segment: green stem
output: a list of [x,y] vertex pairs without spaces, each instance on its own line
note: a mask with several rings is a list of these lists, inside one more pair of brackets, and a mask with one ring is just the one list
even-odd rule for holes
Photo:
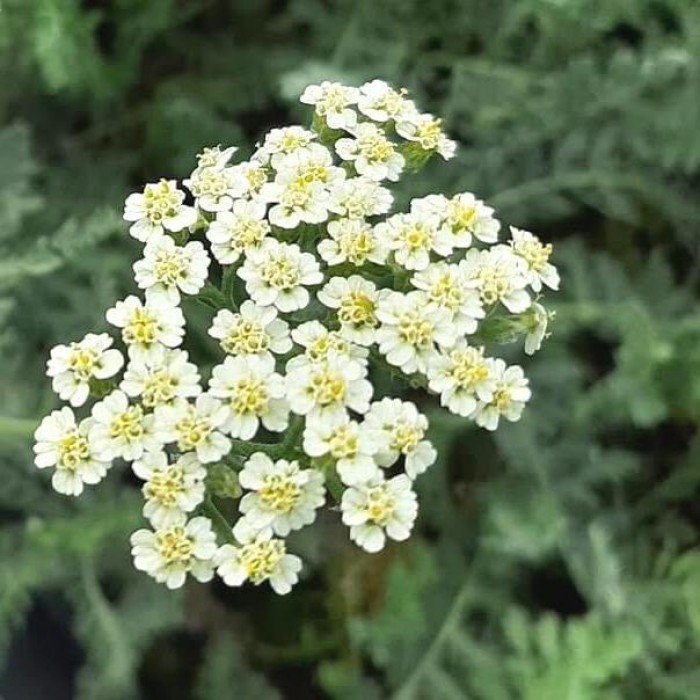
[[216,532],[228,543],[237,544],[232,532],[231,526],[214,503],[211,496],[207,496],[202,506],[202,510],[210,519]]

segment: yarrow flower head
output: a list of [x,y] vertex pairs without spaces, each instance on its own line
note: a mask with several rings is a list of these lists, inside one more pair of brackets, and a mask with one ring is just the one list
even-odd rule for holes
[[[306,87],[300,101],[314,111],[308,126],[293,125],[270,130],[245,160],[235,146],[216,145],[202,150],[185,181],[162,179],[127,197],[123,212],[131,234],[144,248],[133,267],[138,292],[116,302],[105,314],[118,338],[101,331],[53,349],[46,369],[59,400],[69,403],[46,416],[35,431],[35,465],[49,471],[56,492],[75,497],[128,463],[139,481],[147,526],[131,535],[134,566],[170,588],[182,587],[188,576],[205,583],[216,575],[227,586],[268,584],[278,595],[288,594],[303,574],[301,559],[293,553],[295,532],[335,518],[347,526],[346,540],[369,553],[409,538],[418,519],[418,502],[414,482],[438,463],[438,446],[431,443],[430,414],[447,410],[464,422],[491,431],[520,418],[533,392],[522,367],[499,358],[499,345],[518,342],[528,356],[544,345],[552,316],[544,296],[561,285],[549,245],[523,229],[510,226],[510,240],[499,242],[501,225],[494,210],[472,192],[428,193],[397,212],[392,186],[434,157],[450,160],[457,151],[440,118],[420,111],[407,92],[377,79],[356,87],[328,81]],[[189,334],[185,316],[196,303],[200,306]]]

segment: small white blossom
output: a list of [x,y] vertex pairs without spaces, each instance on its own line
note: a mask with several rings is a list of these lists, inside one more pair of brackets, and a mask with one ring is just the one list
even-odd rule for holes
[[414,291],[407,294],[391,292],[380,299],[377,311],[377,317],[381,324],[376,333],[376,341],[379,345],[379,350],[390,364],[400,367],[408,374],[419,372],[425,373],[430,359],[436,352],[435,344],[445,347],[451,347],[456,340],[456,329],[449,312],[428,302],[424,292]]
[[235,178],[227,164],[233,154],[238,149],[231,147],[217,153],[210,148],[198,158],[198,166],[183,183],[190,191],[195,198],[196,206],[203,211],[210,212],[217,212],[229,210],[233,203]]
[[193,511],[204,499],[206,470],[193,452],[179,456],[174,462],[170,463],[165,451],[147,452],[132,465],[134,473],[145,482],[141,490],[145,500],[143,514],[155,528],[168,528],[178,525],[184,525],[187,519],[187,514]]
[[274,462],[266,455],[259,452],[252,455],[246,462],[243,469],[239,474],[239,482],[242,488],[250,492],[244,495],[240,503],[240,510],[243,516],[233,531],[237,539],[245,537],[245,530],[251,529],[257,532],[263,531],[284,537],[294,530],[298,530],[314,521],[316,517],[316,511],[325,501],[325,491],[322,474],[314,469],[300,469],[298,461],[279,460]]
[[281,158],[292,153],[297,150],[305,148],[316,140],[316,134],[302,127],[294,125],[287,127],[272,129],[266,136],[262,145],[253,155],[253,159],[265,164],[269,162],[276,168]]
[[438,262],[430,265],[427,269],[418,272],[411,278],[411,285],[424,292],[428,301],[449,312],[457,334],[461,335],[474,333],[477,329],[479,319],[484,318],[485,314],[478,291],[469,285],[458,265],[451,265],[444,262]]
[[400,119],[396,124],[396,132],[406,140],[418,143],[421,148],[426,151],[436,151],[445,161],[454,157],[456,150],[456,143],[447,137],[442,130],[442,120],[428,114],[414,114]]
[[142,193],[132,193],[126,200],[123,217],[126,221],[134,223],[129,230],[130,234],[139,241],[146,242],[153,237],[163,235],[164,231],[177,232],[194,225],[197,220],[197,211],[193,208],[183,204],[185,193],[177,187],[176,181],[163,179],[159,182],[147,184]]
[[487,402],[480,402],[474,415],[474,419],[478,425],[492,431],[497,429],[500,415],[512,422],[519,420],[525,405],[532,395],[528,385],[529,383],[520,366],[507,366],[503,360],[497,359],[493,361],[492,371],[495,381],[495,385],[491,399]]
[[195,517],[185,524],[154,530],[140,529],[131,535],[132,554],[135,568],[147,573],[160,583],[164,583],[170,590],[183,586],[188,573],[201,582],[212,580],[214,568],[213,558],[217,552],[216,538],[210,520],[204,517]]
[[197,163],[200,168],[213,167],[221,169],[227,166],[231,158],[238,148],[231,146],[221,150],[220,145],[212,147],[205,147],[201,153],[197,154]]
[[393,196],[389,190],[378,182],[366,177],[359,176],[348,178],[336,184],[331,188],[327,206],[330,211],[340,216],[350,219],[361,219],[372,216],[376,216],[387,213],[393,204]]
[[251,300],[246,300],[241,304],[239,312],[235,313],[227,309],[218,310],[208,334],[217,339],[223,351],[231,355],[256,355],[262,357],[271,354],[285,354],[293,348],[288,325],[284,320],[277,318],[277,309],[272,306],[259,306]]
[[364,413],[368,410],[373,391],[372,384],[365,378],[368,370],[362,365],[336,355],[329,355],[325,360],[289,369],[286,377],[287,389],[287,397],[292,411],[300,415],[310,415],[314,418],[323,419],[342,413],[348,408],[358,413]]
[[112,462],[97,454],[88,437],[93,422],[90,418],[78,423],[72,410],[68,406],[53,412],[42,420],[34,434],[35,444],[33,448],[35,455],[34,462],[39,469],[53,468],[52,485],[57,492],[67,495],[78,496],[84,491],[84,485],[94,485],[103,479]]
[[299,99],[301,103],[314,105],[316,114],[323,118],[330,129],[347,129],[355,125],[357,121],[357,113],[349,106],[357,104],[360,93],[358,89],[353,87],[348,87],[336,82],[323,81],[320,85],[308,85]]
[[540,349],[543,341],[547,335],[547,329],[550,316],[549,312],[539,303],[533,303],[525,320],[526,328],[525,345],[524,349],[526,354],[532,355]]
[[410,479],[414,479],[434,463],[437,456],[435,448],[425,437],[428,426],[428,419],[417,410],[414,403],[397,399],[386,398],[372,404],[365,418],[363,429],[367,431],[368,438],[376,444],[375,461],[384,468],[393,465],[401,456],[405,456],[405,469]]
[[256,533],[250,529],[245,535],[239,534],[241,547],[228,544],[223,545],[218,551],[215,558],[217,573],[226,585],[234,587],[240,586],[247,580],[257,586],[268,580],[272,588],[278,595],[284,595],[290,592],[292,587],[298,580],[298,575],[302,567],[302,563],[300,557],[287,553],[285,541],[273,538],[267,533]]
[[190,242],[183,246],[177,246],[171,237],[163,236],[149,241],[144,248],[144,257],[133,265],[135,280],[140,288],[145,290],[146,299],[162,295],[170,304],[177,305],[180,300],[180,293],[191,295],[197,294],[206,282],[210,260],[201,242]]
[[363,346],[369,346],[374,342],[375,332],[378,322],[376,315],[376,309],[380,294],[374,283],[358,275],[353,275],[348,278],[342,277],[333,277],[327,283],[317,294],[318,300],[328,308],[337,309],[337,316],[341,326],[341,334],[350,341]]
[[343,523],[350,527],[350,539],[369,552],[378,552],[384,547],[387,537],[396,541],[406,540],[410,535],[417,513],[417,501],[410,479],[405,475],[400,475],[387,480],[380,477],[363,484],[348,488],[343,495],[341,505]]
[[451,412],[464,417],[471,416],[475,410],[479,401],[484,402],[490,401],[496,386],[493,361],[484,357],[483,348],[470,347],[463,338],[452,348],[434,357],[429,364],[428,373],[430,389],[440,395],[441,405],[447,407]]
[[282,312],[290,312],[306,307],[310,299],[309,291],[304,287],[321,283],[323,279],[319,263],[312,254],[302,252],[298,245],[281,243],[277,240],[268,238],[263,241],[259,248],[250,251],[243,265],[236,273],[246,282],[246,289],[253,301],[262,306],[274,305]]
[[440,220],[436,217],[424,214],[411,213],[413,214],[397,214],[376,225],[374,231],[377,238],[393,252],[396,262],[409,270],[425,270],[429,265],[431,251],[443,256],[450,255],[452,248],[450,242],[444,231],[440,226]]
[[386,136],[383,130],[371,123],[363,122],[350,130],[354,138],[340,138],[335,143],[335,148],[340,158],[345,161],[352,162],[358,175],[362,175],[372,180],[379,181],[386,179],[397,182],[405,164],[405,159],[398,151],[395,146]]
[[231,442],[223,433],[224,427],[229,418],[229,408],[208,394],[198,396],[194,405],[183,400],[171,406],[158,406],[155,411],[156,436],[164,444],[175,443],[181,452],[195,451],[200,462],[209,463],[217,461],[230,450]]
[[130,461],[140,458],[146,450],[159,450],[161,445],[154,433],[154,416],[146,413],[140,405],[129,405],[128,398],[124,392],[115,390],[94,406],[92,410],[93,422],[89,431],[90,446],[101,459],[108,461],[118,458]]
[[275,370],[274,359],[269,355],[262,356],[248,355],[250,356],[227,357],[222,364],[213,368],[210,384],[210,394],[225,402],[229,409],[228,419],[222,428],[234,438],[249,440],[255,435],[261,422],[269,430],[277,432],[285,431],[288,424],[289,405],[285,399],[285,381]]
[[320,257],[330,265],[337,265],[347,262],[359,267],[369,261],[379,264],[385,263],[388,255],[388,246],[375,235],[372,225],[361,219],[340,219],[328,223],[327,230],[329,237],[319,242],[317,249]]
[[311,321],[301,324],[291,332],[293,341],[304,348],[304,354],[291,358],[288,362],[286,368],[287,372],[326,360],[329,356],[336,356],[366,366],[368,350],[348,341],[337,331],[331,331],[318,321]]
[[130,295],[106,312],[106,320],[111,324],[122,329],[122,340],[128,347],[130,358],[156,357],[161,350],[161,346],[172,348],[179,346],[184,335],[185,320],[181,308],[160,297],[147,299],[145,304],[136,296]]
[[268,181],[269,169],[266,164],[258,160],[252,159],[237,164],[229,168],[230,187],[229,191],[232,197],[248,200],[254,200],[258,199],[263,186]]
[[412,101],[404,97],[407,91],[397,91],[390,87],[386,82],[376,79],[366,83],[360,87],[360,96],[358,100],[358,109],[365,116],[377,122],[385,122],[391,120],[397,121],[406,119],[418,113]]
[[347,415],[339,414],[328,419],[307,421],[303,437],[303,447],[306,454],[315,458],[323,457],[327,455],[334,460],[335,467],[342,482],[347,485],[364,483],[382,474],[374,458],[378,448],[371,435],[368,435],[363,426],[352,420]]
[[265,218],[266,212],[266,206],[262,201],[238,199],[234,202],[232,211],[217,212],[216,220],[212,222],[206,232],[206,236],[212,244],[212,254],[221,265],[228,265],[237,262],[242,255],[250,250],[259,246],[261,242],[272,228]]
[[172,350],[161,348],[160,352],[148,356],[131,359],[124,373],[124,377],[119,388],[131,398],[139,397],[142,404],[147,408],[171,404],[179,399],[185,399],[199,395],[201,392],[199,371],[195,365],[189,361],[187,352],[178,349]]
[[464,260],[460,262],[460,266],[466,279],[474,282],[484,306],[491,307],[500,301],[511,313],[521,313],[531,305],[531,299],[526,289],[528,281],[524,262],[512,252],[508,246],[499,245],[487,250],[469,250]]
[[512,237],[511,244],[514,253],[525,262],[527,269],[527,276],[528,282],[533,290],[539,293],[542,289],[543,284],[551,289],[555,290],[559,289],[560,278],[555,266],[549,262],[552,250],[552,244],[542,244],[540,240],[531,233],[514,227],[510,227]]
[[83,405],[88,399],[91,380],[103,380],[114,376],[124,364],[124,359],[120,351],[111,348],[113,340],[107,333],[97,334],[89,333],[80,341],[54,347],[51,351],[47,367],[47,375],[53,378],[52,387],[61,399],[75,407]]

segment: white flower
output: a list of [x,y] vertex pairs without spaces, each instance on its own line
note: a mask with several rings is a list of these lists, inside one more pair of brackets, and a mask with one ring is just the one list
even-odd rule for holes
[[201,582],[212,580],[214,567],[213,559],[217,551],[216,538],[209,519],[204,517],[195,517],[185,524],[154,530],[140,529],[131,535],[132,554],[135,568],[147,573],[160,583],[164,583],[170,590],[183,586],[188,573]]
[[90,427],[89,438],[91,447],[102,460],[110,461],[118,457],[128,461],[139,459],[146,450],[157,450],[162,446],[154,434],[154,418],[152,414],[146,414],[141,406],[130,404],[124,391],[115,390],[94,406],[92,410],[93,423]]
[[462,249],[471,247],[473,236],[485,243],[491,244],[497,242],[500,223],[493,215],[494,211],[471,193],[466,192],[457,194],[449,199],[442,195],[429,195],[420,199],[414,199],[411,203],[411,212],[422,213],[440,217],[442,225],[449,234],[449,238],[454,249]]
[[392,466],[403,455],[405,459],[405,469],[410,479],[414,479],[434,463],[437,456],[436,450],[428,440],[424,439],[428,426],[428,419],[416,409],[415,404],[397,399],[386,398],[372,404],[366,416],[363,427],[368,437],[376,446],[375,461],[382,467]]
[[411,278],[411,284],[418,289],[425,292],[427,300],[439,307],[446,309],[450,314],[457,334],[461,335],[474,333],[478,325],[478,320],[484,318],[485,313],[477,290],[469,287],[460,267],[442,262],[430,264],[427,269],[418,272]]
[[493,369],[493,361],[484,357],[483,348],[470,347],[463,338],[451,349],[434,357],[429,364],[428,373],[430,390],[440,394],[441,405],[447,407],[451,412],[464,417],[470,416],[475,410],[479,401],[484,402],[490,401],[496,386],[496,381]]
[[299,149],[305,148],[316,139],[316,135],[312,132],[300,126],[295,125],[293,126],[272,129],[266,136],[262,145],[253,155],[253,159],[265,164],[269,162],[275,167],[281,158]]
[[176,245],[172,238],[167,235],[150,240],[145,246],[143,259],[134,263],[135,280],[140,288],[145,289],[146,299],[162,295],[170,304],[177,305],[180,300],[180,292],[190,295],[197,294],[206,282],[210,260],[201,242],[191,242],[182,247]]
[[380,264],[385,263],[388,253],[388,249],[384,242],[379,240],[375,234],[372,225],[361,219],[340,219],[328,223],[327,230],[330,237],[319,242],[317,249],[320,257],[330,265],[337,265],[347,262],[359,267],[368,261]]
[[244,495],[240,503],[240,511],[245,515],[232,530],[237,540],[245,537],[244,530],[251,529],[258,532],[263,531],[284,537],[294,530],[298,530],[314,521],[316,517],[316,510],[325,503],[325,491],[322,474],[314,469],[300,469],[298,461],[279,460],[274,462],[266,455],[259,452],[252,455],[246,462],[243,469],[239,474],[239,482],[241,487],[251,492]]
[[378,324],[376,313],[376,309],[380,294],[374,283],[358,275],[353,275],[348,278],[342,277],[333,277],[327,283],[317,294],[318,300],[326,306],[332,309],[337,309],[337,316],[341,326],[341,334],[352,342],[365,346],[371,345],[374,341],[375,329]]
[[161,345],[171,348],[180,346],[184,332],[185,319],[181,309],[161,297],[147,299],[145,304],[136,296],[130,295],[106,312],[106,320],[111,324],[122,329],[122,340],[128,347],[130,358],[156,357],[161,350]]
[[525,319],[526,329],[525,345],[524,349],[526,354],[532,355],[539,350],[545,337],[547,337],[547,330],[550,314],[543,306],[538,303],[534,303],[528,311],[527,315]]
[[199,166],[192,173],[189,179],[184,180],[183,184],[188,188],[195,198],[196,205],[200,210],[208,212],[219,212],[231,209],[233,202],[235,179],[235,175],[231,173],[232,168],[224,167],[224,164]]
[[223,150],[219,145],[212,147],[205,147],[201,153],[197,154],[197,163],[200,168],[213,167],[221,169],[227,166],[232,156],[239,149],[236,147],[228,147]]
[[33,448],[35,455],[34,462],[39,469],[54,467],[51,484],[57,492],[67,495],[79,496],[83,491],[84,486],[98,483],[105,476],[112,460],[106,460],[97,454],[90,442],[88,436],[92,423],[92,419],[87,419],[78,424],[72,410],[68,406],[53,412],[42,420],[34,434],[36,443]]
[[357,173],[375,181],[387,179],[397,182],[404,167],[405,159],[396,149],[395,145],[386,137],[383,130],[371,123],[363,122],[350,130],[354,138],[340,138],[335,143],[335,148],[340,158],[353,163]]
[[236,272],[246,283],[246,289],[253,301],[262,306],[274,305],[282,312],[290,312],[306,307],[311,296],[305,286],[320,284],[324,280],[319,263],[312,254],[302,252],[299,246],[287,244],[268,238],[263,241],[259,248],[250,251],[242,267]]
[[124,378],[120,384],[120,389],[132,398],[139,397],[143,405],[149,409],[157,406],[171,404],[178,399],[184,399],[197,396],[201,393],[200,376],[196,365],[188,361],[188,353],[179,349],[171,350],[163,348],[158,352],[148,357],[131,359],[124,373]]
[[197,220],[197,211],[192,207],[186,206],[182,203],[185,197],[185,193],[177,188],[176,181],[163,179],[159,182],[147,184],[142,193],[132,193],[126,200],[123,217],[126,221],[134,222],[129,231],[131,235],[139,241],[146,242],[153,237],[162,235],[164,230],[177,232],[194,225]]
[[229,168],[229,191],[232,197],[253,200],[257,199],[263,186],[268,180],[268,167],[262,162],[258,160],[248,160],[235,165]]
[[314,105],[316,114],[323,118],[330,129],[346,129],[355,125],[357,121],[357,113],[349,106],[357,103],[360,93],[358,89],[353,87],[348,87],[336,82],[323,81],[320,85],[308,85],[299,99],[301,103]]
[[449,312],[428,302],[424,292],[414,291],[407,294],[391,292],[381,297],[377,311],[377,317],[381,324],[376,333],[376,341],[379,345],[379,350],[390,364],[400,367],[407,374],[426,371],[429,359],[436,353],[435,344],[445,347],[451,347],[456,339],[456,329]]
[[95,334],[89,333],[81,341],[54,347],[51,351],[47,367],[47,375],[53,378],[52,385],[53,389],[63,401],[68,401],[74,407],[83,405],[88,398],[90,389],[89,384],[92,379],[101,380],[111,377],[119,371],[125,362],[120,350],[110,349],[113,340],[107,333]]
[[143,510],[143,514],[155,528],[166,528],[185,524],[188,513],[192,512],[204,499],[206,470],[193,453],[182,454],[175,462],[170,463],[164,451],[147,452],[131,466],[138,477],[146,482],[142,488],[145,504]]
[[352,485],[362,483],[380,475],[381,471],[373,457],[377,449],[372,437],[363,431],[365,427],[352,420],[346,415],[340,414],[326,420],[308,420],[303,435],[303,449],[308,456],[316,458],[328,455],[334,460],[336,469],[342,482],[347,485]]
[[262,307],[247,299],[241,305],[238,313],[225,309],[218,311],[208,332],[211,337],[217,338],[223,351],[234,356],[243,355],[256,355],[261,357],[271,354],[286,354],[292,347],[288,324],[284,320],[277,318],[277,308],[270,306]]
[[490,307],[499,302],[503,304],[511,313],[521,313],[531,305],[531,299],[525,288],[528,284],[525,265],[521,259],[513,253],[508,246],[499,245],[487,250],[469,250],[464,260],[460,262],[460,267],[466,279],[475,282],[482,302],[486,307]]
[[348,408],[359,413],[364,413],[368,410],[373,391],[372,385],[366,378],[367,370],[363,365],[334,354],[322,361],[291,368],[286,377],[286,391],[291,410],[299,415],[309,415],[322,420],[344,412]]
[[175,443],[181,452],[195,451],[200,462],[209,463],[217,461],[230,450],[231,442],[223,433],[223,427],[229,418],[229,408],[207,393],[198,396],[194,405],[183,400],[171,406],[157,406],[155,413],[156,435],[163,444]]
[[413,114],[399,119],[396,124],[396,132],[405,139],[419,144],[422,149],[428,151],[436,151],[445,161],[454,157],[456,150],[456,143],[447,137],[442,130],[442,120],[429,114]]
[[412,488],[412,483],[406,475],[400,475],[388,480],[378,477],[364,484],[348,488],[343,495],[341,505],[343,523],[350,527],[350,539],[369,552],[378,552],[384,547],[387,537],[396,541],[403,541],[409,537],[417,514],[417,500]]
[[270,431],[281,432],[287,428],[288,422],[289,405],[285,399],[285,385],[283,377],[276,373],[274,359],[269,355],[262,356],[248,355],[250,356],[227,357],[222,364],[213,368],[210,384],[211,395],[223,400],[229,408],[229,417],[222,429],[230,433],[232,437],[249,441],[257,432],[260,422]]
[[543,284],[551,289],[555,290],[559,289],[560,279],[557,269],[549,261],[552,250],[552,244],[544,245],[536,236],[531,233],[514,227],[510,227],[512,238],[511,245],[514,253],[526,263],[528,282],[534,291],[540,293]]
[[385,122],[389,120],[403,120],[417,113],[414,103],[404,97],[406,91],[396,91],[383,81],[376,79],[366,83],[359,88],[361,93],[358,103],[358,110],[367,117],[378,122]]
[[266,205],[260,201],[238,199],[233,204],[233,211],[223,211],[217,213],[216,220],[212,221],[205,235],[212,244],[212,254],[223,266],[237,262],[242,254],[258,246],[271,229],[270,225],[265,218],[266,210]]
[[284,184],[293,182],[302,183],[319,183],[330,188],[343,181],[346,177],[345,170],[334,165],[332,154],[326,147],[316,143],[311,143],[307,147],[298,149],[288,155],[280,156],[277,161],[276,167],[278,174],[275,180],[277,183]]
[[322,361],[333,355],[358,363],[365,366],[368,353],[367,349],[349,342],[337,331],[330,331],[318,321],[310,321],[301,324],[290,332],[294,342],[304,348],[304,354],[290,359],[286,368],[287,372]]
[[528,383],[520,366],[507,366],[502,359],[494,359],[492,367],[492,372],[495,379],[495,385],[491,399],[487,402],[480,402],[474,415],[474,419],[478,425],[492,431],[498,427],[499,417],[502,416],[512,422],[519,420],[525,405],[532,395]]
[[298,580],[298,575],[303,563],[299,557],[287,553],[286,546],[283,540],[271,538],[268,534],[249,531],[242,540],[240,548],[230,544],[223,545],[218,551],[215,558],[218,574],[226,585],[234,587],[240,586],[247,580],[256,585],[269,581],[272,588],[279,595],[287,594]]
[[360,176],[348,178],[335,184],[330,190],[330,194],[327,206],[330,211],[338,215],[352,219],[358,219],[385,214],[390,210],[393,203],[393,196],[389,190],[374,180]]
[[424,214],[397,214],[376,225],[374,231],[377,238],[388,248],[393,251],[396,262],[409,270],[424,270],[430,265],[430,254],[433,250],[440,255],[450,255],[452,248],[450,242],[440,224],[440,220],[436,217]]

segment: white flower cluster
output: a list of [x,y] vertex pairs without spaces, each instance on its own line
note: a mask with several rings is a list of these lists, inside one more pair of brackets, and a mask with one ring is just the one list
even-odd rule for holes
[[[546,331],[548,313],[538,301],[542,288],[558,289],[558,274],[549,260],[552,249],[527,232],[512,227],[510,241],[498,243],[500,225],[491,209],[470,193],[413,199],[408,212],[389,214],[394,199],[386,184],[421,166],[433,153],[451,159],[456,148],[433,116],[421,113],[405,94],[376,79],[358,88],[327,82],[306,88],[300,100],[315,107],[312,129],[295,126],[271,130],[248,160],[230,165],[235,148],[209,148],[199,155],[197,167],[180,189],[174,180],[162,180],[127,198],[124,214],[133,237],[144,244],[142,259],[134,264],[135,280],[144,297],[128,296],[106,312],[106,321],[119,330],[123,353],[104,332],[52,350],[47,369],[57,395],[76,409],[94,399],[88,416],[80,420],[69,406],[50,413],[36,430],[36,466],[53,469],[53,487],[72,496],[102,479],[116,460],[127,460],[142,483],[143,513],[152,526],[132,534],[134,565],[172,588],[182,586],[188,574],[203,582],[217,574],[229,586],[268,581],[276,593],[286,594],[298,578],[302,561],[287,550],[286,536],[312,523],[328,497],[338,505],[351,540],[371,553],[383,548],[387,539],[406,540],[419,510],[412,482],[436,461],[436,450],[427,438],[428,420],[412,401],[376,396],[369,372],[389,372],[433,394],[446,409],[489,430],[519,418],[531,394],[523,370],[487,353],[492,344],[524,336],[526,353],[537,351]],[[215,308],[209,332],[225,356],[205,381],[182,346],[186,321],[179,302],[188,294]],[[238,513],[234,526],[217,509],[228,498],[228,514]]]

